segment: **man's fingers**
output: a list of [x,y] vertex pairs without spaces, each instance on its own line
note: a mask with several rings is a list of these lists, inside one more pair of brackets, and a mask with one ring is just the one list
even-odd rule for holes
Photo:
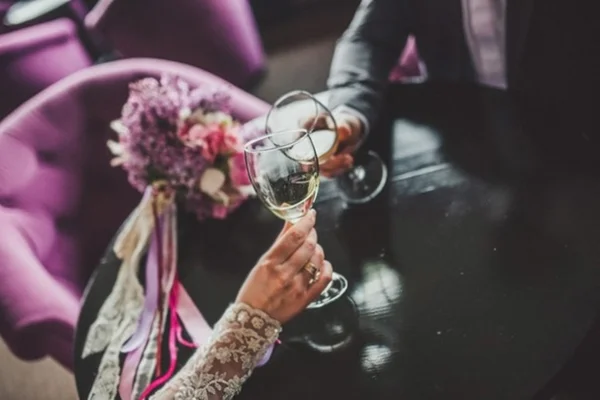
[[312,209],[299,221],[280,235],[269,252],[268,258],[278,264],[282,263],[288,259],[304,242],[315,225],[316,219],[316,212]]
[[361,135],[361,131],[356,128],[352,128],[350,124],[342,124],[338,126],[338,130],[339,140],[340,140],[337,154],[350,154],[354,152],[357,148],[360,142]]
[[326,114],[319,114],[318,116],[301,119],[299,125],[310,132],[321,129],[333,129],[334,125],[334,122],[332,118]]
[[352,130],[350,126],[346,124],[340,124],[337,129],[338,133],[340,142],[344,142],[349,140],[351,138],[352,134]]
[[320,166],[320,172],[325,176],[329,177],[333,177],[338,175],[346,171],[352,167],[354,160],[351,154],[342,154],[331,157],[327,162]]

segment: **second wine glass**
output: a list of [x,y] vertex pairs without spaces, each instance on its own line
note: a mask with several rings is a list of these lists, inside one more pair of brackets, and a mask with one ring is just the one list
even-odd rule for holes
[[[316,97],[305,91],[299,90],[287,93],[276,101],[266,116],[265,125],[267,133],[284,131],[296,129],[304,129],[308,131],[315,148],[320,163],[326,163],[344,144],[339,142],[339,132],[336,120],[332,112]],[[368,202],[379,194],[385,185],[387,178],[387,167],[377,153],[370,151],[355,154],[355,163],[349,170],[335,178],[341,193],[348,203],[360,204]]]

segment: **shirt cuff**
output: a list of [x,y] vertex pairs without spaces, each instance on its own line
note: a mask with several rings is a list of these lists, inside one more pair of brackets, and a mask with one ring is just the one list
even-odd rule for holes
[[337,107],[332,111],[334,114],[343,113],[349,114],[355,116],[361,121],[363,130],[360,141],[357,146],[357,148],[361,147],[364,142],[368,136],[370,131],[370,126],[368,121],[364,114],[358,111],[353,108],[343,105]]

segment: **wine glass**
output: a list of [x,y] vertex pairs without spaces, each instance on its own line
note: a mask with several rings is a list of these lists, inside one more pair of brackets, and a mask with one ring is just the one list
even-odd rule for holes
[[[320,163],[324,163],[335,154],[340,145],[337,124],[332,112],[318,99],[308,92],[299,90],[287,93],[278,99],[267,114],[265,124],[267,133],[284,131],[292,129],[306,129],[310,134]],[[387,179],[387,168],[378,154],[373,151],[356,153],[354,166],[344,173],[335,178],[342,194],[348,203],[360,204],[368,202],[381,192]]]
[[[280,218],[294,224],[309,212],[317,195],[319,183],[319,163],[314,144],[307,130],[301,129],[294,129],[264,135],[248,142],[244,148],[247,171],[252,184],[258,196],[268,209]],[[346,291],[348,284],[346,278],[339,274],[334,272],[330,283],[316,300],[311,303],[308,308],[320,308],[336,300]]]

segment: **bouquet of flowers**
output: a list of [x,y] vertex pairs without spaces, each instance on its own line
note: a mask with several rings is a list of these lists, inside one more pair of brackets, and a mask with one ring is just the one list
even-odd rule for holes
[[[110,125],[118,133],[118,140],[110,140],[107,145],[114,156],[111,165],[122,167],[127,173],[129,182],[145,195],[117,236],[113,249],[122,262],[118,276],[111,293],[103,305],[87,336],[82,357],[103,353],[90,398],[121,399],[144,399],[157,388],[173,376],[177,363],[177,346],[195,347],[207,339],[210,329],[177,277],[177,206],[182,205],[199,219],[224,218],[241,204],[253,191],[246,172],[241,137],[241,125],[230,116],[227,91],[209,87],[192,88],[188,83],[176,77],[165,76],[160,79],[146,78],[131,84],[129,97],[122,110],[121,118]],[[144,286],[139,281],[139,266],[145,253]],[[160,350],[169,348],[167,370],[160,370],[164,359]],[[126,354],[122,372],[119,360],[121,352]],[[181,332],[185,329],[192,341],[185,339]],[[168,341],[168,346],[163,346],[163,339]]]
[[227,91],[204,87],[192,88],[184,81],[177,77],[165,76],[159,80],[152,78],[143,79],[130,85],[130,95],[123,109],[121,119],[112,123],[112,127],[118,134],[118,141],[108,141],[109,148],[115,157],[112,161],[112,166],[120,166],[127,171],[129,182],[140,191],[156,184],[170,188],[189,211],[193,211],[199,219],[214,218],[222,219],[235,209],[253,192],[245,167],[240,124],[230,116],[229,99]]

